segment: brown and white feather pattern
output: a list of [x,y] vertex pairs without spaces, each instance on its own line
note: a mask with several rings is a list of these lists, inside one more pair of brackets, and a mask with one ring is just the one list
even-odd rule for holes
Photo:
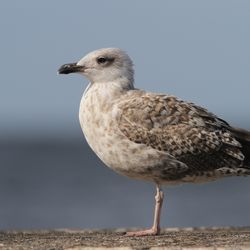
[[[249,174],[250,169],[244,168],[244,156],[241,151],[241,144],[230,131],[230,125],[205,109],[190,103],[180,100],[173,96],[148,93],[141,91],[132,90],[118,106],[121,111],[118,122],[119,128],[128,139],[138,144],[144,144],[157,150],[165,152],[171,155],[178,161],[182,162],[188,167],[184,173],[182,171],[182,176],[195,176],[204,175],[211,178],[221,175],[240,175]],[[163,179],[168,177],[166,171]],[[178,172],[176,176],[170,178],[178,178]]]
[[68,73],[70,68],[74,73],[76,69],[89,79],[90,83],[81,100],[79,115],[81,127],[88,143],[93,150],[106,165],[117,172],[130,177],[152,181],[161,184],[176,184],[186,182],[199,182],[208,181],[227,176],[242,175],[250,175],[250,132],[232,127],[227,123],[205,109],[190,103],[181,100],[171,95],[155,94],[135,89],[133,82],[133,62],[123,50],[112,48],[108,48],[95,51],[88,54],[75,64],[68,64],[61,67],[59,73]]

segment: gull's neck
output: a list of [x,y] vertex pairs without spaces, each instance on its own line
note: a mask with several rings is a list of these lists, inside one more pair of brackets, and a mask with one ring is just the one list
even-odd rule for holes
[[126,93],[127,91],[135,89],[134,88],[133,81],[129,81],[128,79],[122,78],[117,79],[119,80],[114,81],[110,81],[106,82],[102,81],[94,82],[90,82],[84,92],[84,96],[85,96],[90,92],[92,93],[96,92],[104,98],[106,97],[109,98],[114,98]]
[[111,81],[110,83],[112,84],[110,84],[113,89],[116,89],[122,92],[127,91],[133,89],[134,89],[134,82],[133,78],[120,77],[115,81]]

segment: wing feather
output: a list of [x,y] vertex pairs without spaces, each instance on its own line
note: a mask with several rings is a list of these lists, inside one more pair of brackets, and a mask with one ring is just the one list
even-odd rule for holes
[[241,145],[234,137],[229,129],[230,125],[205,109],[194,104],[186,102],[169,95],[159,95],[151,93],[137,93],[119,104],[120,114],[118,122],[119,128],[128,139],[136,143],[145,144],[157,150],[166,152],[181,161],[185,163],[192,168],[200,168],[205,165],[206,169],[214,169],[226,166],[231,166],[240,165],[244,159],[244,155],[240,152]]

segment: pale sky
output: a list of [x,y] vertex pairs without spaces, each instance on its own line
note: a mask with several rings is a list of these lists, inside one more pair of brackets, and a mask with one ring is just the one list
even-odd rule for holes
[[233,124],[250,129],[250,13],[250,1],[212,0],[208,1],[192,0],[188,1],[164,0],[151,1],[137,0],[119,1],[115,0],[101,1],[61,1],[10,0],[1,2],[0,15],[1,44],[0,49],[1,55],[0,66],[1,70],[0,79],[0,134],[15,134],[33,131],[49,133],[55,131],[72,131],[79,129],[78,118],[78,111],[80,99],[83,91],[87,84],[87,80],[77,75],[65,76],[60,76],[56,74],[58,67],[62,64],[78,60],[87,53],[93,50],[105,47],[119,47],[127,51],[134,61],[136,74],[135,81],[137,87],[156,92],[170,93],[203,106]]

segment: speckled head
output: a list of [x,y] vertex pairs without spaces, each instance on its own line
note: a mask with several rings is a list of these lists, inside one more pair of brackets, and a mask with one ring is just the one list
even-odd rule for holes
[[89,53],[76,63],[65,64],[60,67],[58,71],[59,74],[79,73],[83,75],[90,80],[91,83],[106,82],[118,82],[126,79],[128,83],[133,86],[134,74],[133,65],[132,61],[128,55],[122,50],[118,48],[103,48],[105,49],[100,49]]

